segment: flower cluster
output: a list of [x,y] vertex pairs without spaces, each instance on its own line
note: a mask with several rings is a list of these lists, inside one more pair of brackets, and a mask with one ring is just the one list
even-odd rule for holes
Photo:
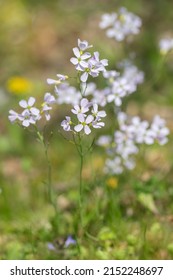
[[132,170],[135,166],[135,162],[132,156],[138,153],[139,149],[139,144],[145,144],[150,145],[156,142],[162,145],[166,144],[168,140],[167,137],[169,133],[169,129],[165,125],[165,121],[158,116],[155,116],[151,124],[146,121],[142,121],[138,116],[134,116],[129,120],[128,116],[124,112],[120,112],[117,117],[118,117],[119,130],[115,131],[114,135],[113,140],[108,136],[102,136],[98,139],[97,144],[106,148],[107,153],[109,157],[106,161],[105,166],[105,172],[112,174],[118,174],[122,173],[125,168]]
[[105,89],[100,91],[96,91],[94,94],[94,99],[99,105],[104,106],[108,103],[114,102],[114,103],[116,107],[121,107],[123,98],[135,92],[137,88],[138,84],[142,83],[144,79],[144,75],[142,71],[139,71],[137,67],[133,64],[129,64],[125,66],[122,74],[121,75],[116,71],[107,71],[103,74],[106,79],[107,79],[108,85]]
[[75,133],[79,133],[79,132],[83,131],[84,134],[89,135],[91,132],[91,128],[101,128],[105,125],[103,121],[102,123],[102,118],[106,117],[106,112],[104,111],[99,111],[98,109],[98,105],[94,103],[90,102],[86,98],[82,98],[79,105],[75,105],[74,107],[71,111],[75,117],[74,121],[68,115],[61,123],[61,125],[65,131],[71,131]]
[[80,80],[84,83],[86,83],[87,80],[89,75],[90,75],[95,78],[96,77],[98,77],[99,73],[105,71],[105,66],[109,65],[108,64],[108,60],[106,59],[104,59],[100,60],[99,56],[99,52],[94,52],[94,54],[92,56],[90,52],[85,52],[87,49],[92,47],[92,45],[89,45],[87,41],[81,41],[79,38],[78,40],[78,47],[73,48],[73,52],[75,56],[70,59],[71,63],[73,64],[80,75]]
[[58,104],[69,104],[74,105],[79,104],[81,98],[81,94],[79,90],[77,90],[73,85],[72,87],[69,83],[65,82],[66,83],[62,83],[57,87],[55,87],[55,91],[56,99]]
[[44,114],[47,121],[50,120],[50,116],[49,112],[52,108],[52,104],[56,101],[54,96],[49,93],[46,93],[44,97],[44,101],[40,109],[34,107],[35,101],[36,101],[34,97],[29,97],[28,101],[24,100],[22,100],[19,102],[19,106],[23,109],[25,109],[20,113],[18,113],[13,110],[10,110],[9,113],[9,119],[12,123],[16,122],[21,125],[25,127],[29,127],[30,125],[34,125],[41,119],[43,114]]
[[118,41],[121,41],[125,39],[128,35],[133,34],[138,34],[142,23],[141,18],[130,12],[125,8],[121,7],[118,11],[117,13],[105,14],[102,15],[102,18],[100,24],[100,28],[105,29],[107,29],[106,34],[109,38],[113,38]]
[[164,38],[160,40],[159,45],[160,51],[162,55],[166,55],[169,51],[173,50],[173,38]]

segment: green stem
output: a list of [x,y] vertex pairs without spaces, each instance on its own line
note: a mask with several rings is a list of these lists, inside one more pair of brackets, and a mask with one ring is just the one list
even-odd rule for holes
[[51,204],[53,204],[52,189],[52,170],[51,165],[48,154],[48,146],[47,144],[46,146],[44,142],[44,146],[46,159],[48,167],[48,178],[47,176],[48,180],[47,182],[48,192],[48,197]]
[[82,207],[82,202],[83,198],[82,200],[83,188],[82,176],[83,166],[83,159],[84,161],[83,155],[80,155],[80,178],[79,193],[79,199],[80,211]]
[[54,192],[53,194],[52,181],[52,168],[48,153],[49,144],[46,144],[44,140],[43,142],[45,153],[45,155],[47,163],[48,168],[47,175],[47,188],[48,198],[50,203],[53,207],[55,211],[56,214],[58,214],[57,205],[55,199]]
[[79,135],[79,149],[78,149],[80,157],[80,165],[79,180],[79,206],[80,216],[82,226],[83,224],[83,217],[82,212],[83,196],[83,177],[82,179],[83,167],[84,157],[83,153],[82,140],[80,134]]
[[44,149],[47,165],[48,169],[47,174],[47,189],[48,199],[49,203],[53,206],[54,209],[56,214],[58,214],[56,202],[54,199],[53,191],[52,186],[52,169],[51,164],[48,153],[49,143],[46,143],[44,137],[40,132],[36,126],[37,135],[39,140],[42,144]]

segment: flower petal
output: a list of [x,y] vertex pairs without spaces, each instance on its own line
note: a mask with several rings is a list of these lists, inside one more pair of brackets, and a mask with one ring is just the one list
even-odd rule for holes
[[105,117],[106,116],[106,112],[104,111],[99,111],[98,114],[99,117]]
[[27,108],[28,105],[26,101],[25,100],[21,100],[19,103],[19,105],[23,108]]
[[75,65],[79,64],[78,63],[78,59],[74,57],[73,56],[70,60],[71,63]]
[[84,72],[81,76],[80,78],[82,82],[86,82],[88,78],[88,73],[86,72]]
[[82,107],[86,107],[88,104],[89,103],[87,99],[85,98],[84,97],[81,101],[81,103],[80,103]]
[[74,129],[76,132],[80,132],[83,128],[83,125],[81,124],[79,124],[75,126]]
[[84,115],[81,113],[77,115],[78,120],[82,123],[85,121]]
[[91,123],[94,119],[95,118],[91,115],[88,115],[86,119],[86,124],[87,124]]
[[30,97],[28,101],[28,105],[31,106],[33,106],[35,102],[35,98],[34,97]]
[[91,132],[91,130],[88,125],[85,125],[84,127],[84,131],[86,135],[90,134]]
[[79,58],[80,56],[80,52],[78,48],[76,46],[74,49],[73,47],[73,52],[76,57]]

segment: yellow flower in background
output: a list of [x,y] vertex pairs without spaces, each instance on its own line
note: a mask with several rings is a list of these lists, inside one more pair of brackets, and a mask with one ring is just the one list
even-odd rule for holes
[[110,177],[110,178],[106,180],[106,184],[109,188],[116,189],[118,186],[118,179],[115,177]]
[[18,95],[27,94],[31,92],[32,86],[32,82],[27,79],[23,77],[17,76],[16,76],[9,78],[9,80],[7,82],[7,90],[13,94]]

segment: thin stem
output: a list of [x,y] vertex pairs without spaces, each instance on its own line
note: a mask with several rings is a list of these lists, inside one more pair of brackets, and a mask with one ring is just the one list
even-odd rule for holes
[[48,153],[49,143],[48,141],[46,144],[46,142],[43,135],[40,132],[36,126],[35,126],[37,134],[39,140],[43,146],[45,154],[48,169],[47,172],[47,189],[48,199],[50,203],[53,207],[54,209],[56,214],[58,213],[57,208],[56,202],[55,202],[53,193],[52,184],[52,168]]
[[83,153],[82,140],[80,134],[78,135],[79,137],[79,147],[77,147],[80,157],[80,165],[79,180],[79,205],[80,215],[81,223],[83,226],[83,217],[82,212],[83,196],[83,180],[82,176],[83,168],[84,157]]
[[80,206],[82,204],[82,200],[83,186],[82,176],[83,166],[83,161],[84,159],[82,154],[81,153],[80,160],[80,181],[79,192],[79,196]]
[[48,154],[48,144],[47,146],[44,142],[44,146],[46,159],[48,166],[48,180],[47,184],[48,190],[48,197],[51,204],[53,204],[52,191],[52,170],[51,165]]
[[49,143],[46,144],[44,140],[43,144],[44,144],[45,155],[47,163],[48,168],[47,179],[47,186],[48,198],[50,203],[53,207],[55,211],[56,215],[58,212],[56,202],[54,198],[53,190],[52,185],[52,168],[48,153]]

